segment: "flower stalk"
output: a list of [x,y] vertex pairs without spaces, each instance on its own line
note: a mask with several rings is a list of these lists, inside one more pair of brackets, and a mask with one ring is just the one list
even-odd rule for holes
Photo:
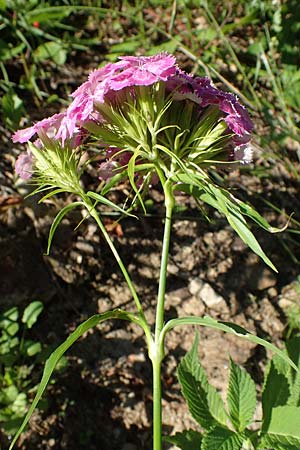
[[161,366],[164,356],[164,340],[161,333],[164,325],[165,298],[167,277],[167,269],[170,243],[172,220],[172,214],[175,202],[171,183],[168,179],[164,184],[165,204],[165,221],[162,248],[160,272],[159,284],[156,311],[155,332],[155,337],[153,346],[150,350],[149,355],[152,363],[153,375],[153,450],[162,450],[162,400],[161,377]]
[[142,306],[135,288],[130,276],[115,246],[111,238],[99,216],[95,208],[90,199],[86,196],[83,197],[83,203],[90,215],[96,222],[105,239],[111,250],[119,266],[132,295],[134,301],[140,318],[140,324],[144,330],[148,347],[150,346],[153,339],[151,333],[150,328],[146,319]]

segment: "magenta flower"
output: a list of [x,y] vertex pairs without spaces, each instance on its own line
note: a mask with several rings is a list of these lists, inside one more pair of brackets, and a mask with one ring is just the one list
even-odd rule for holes
[[[28,141],[37,134],[44,149],[52,140],[56,141],[65,149],[71,150],[80,146],[83,140],[88,142],[89,137],[96,137],[99,146],[109,160],[100,166],[99,178],[106,179],[111,177],[113,167],[117,169],[115,162],[125,170],[134,151],[141,149],[141,156],[135,159],[136,164],[147,161],[147,152],[153,152],[153,144],[150,138],[153,134],[153,126],[158,117],[149,117],[150,113],[155,115],[164,105],[168,105],[157,123],[165,132],[156,131],[156,142],[162,151],[168,141],[172,150],[176,147],[177,157],[191,161],[195,164],[206,164],[211,161],[235,159],[246,162],[250,160],[251,153],[249,143],[253,125],[247,112],[234,95],[216,88],[207,77],[195,77],[180,70],[177,66],[175,57],[166,53],[161,53],[154,56],[140,57],[128,56],[122,57],[115,63],[111,63],[90,73],[88,79],[72,93],[73,100],[64,112],[42,120],[30,127],[16,132],[13,136],[13,141],[23,143]],[[29,162],[28,155],[23,155],[20,159],[18,173],[22,174],[22,163]],[[110,149],[118,149],[116,155],[109,155]],[[175,146],[176,132],[180,137]],[[147,128],[151,121],[152,130]],[[186,111],[191,111],[190,115],[186,115]],[[132,117],[137,110],[137,117]],[[183,147],[178,147],[179,141]],[[26,172],[27,179],[30,171]]]
[[240,104],[236,96],[230,93],[222,91],[216,88],[207,77],[193,77],[178,69],[177,76],[170,79],[170,80],[167,84],[170,92],[174,91],[174,98],[180,100],[188,99],[193,101],[203,108],[204,108],[210,105],[219,105],[220,111],[224,113],[224,119],[228,126],[236,135],[241,136],[249,134],[253,129],[253,124],[246,109]]
[[64,116],[64,113],[60,113],[44,119],[38,122],[32,126],[18,131],[13,134],[12,139],[15,144],[17,142],[24,143],[30,140],[34,135],[39,133],[40,130],[42,130],[50,137],[54,137],[59,127]]
[[66,138],[71,137],[74,130],[78,125],[82,127],[89,121],[99,119],[96,109],[96,105],[100,103],[104,103],[106,97],[111,97],[110,93],[134,86],[148,86],[160,81],[165,81],[176,73],[176,60],[174,56],[162,53],[154,56],[144,57],[121,57],[117,63],[112,63],[108,64],[102,68],[95,70],[89,75],[88,81],[82,84],[72,95],[74,99],[68,108],[57,134],[57,138],[60,138],[64,142]]
[[34,161],[32,155],[29,150],[28,151],[23,153],[19,155],[15,164],[15,170],[18,175],[23,179],[28,179],[32,176]]

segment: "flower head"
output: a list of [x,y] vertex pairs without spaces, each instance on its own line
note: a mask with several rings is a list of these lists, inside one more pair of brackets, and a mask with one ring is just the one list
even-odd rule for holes
[[[216,88],[207,77],[195,77],[180,70],[177,66],[175,57],[166,53],[162,53],[152,56],[140,57],[128,56],[122,57],[115,63],[111,63],[90,73],[88,79],[71,94],[73,100],[65,111],[43,120],[26,129],[17,131],[13,136],[13,142],[27,142],[37,134],[44,149],[52,147],[60,148],[62,152],[80,147],[84,136],[85,141],[94,140],[107,158],[100,167],[100,178],[109,179],[113,173],[112,169],[131,167],[131,157],[134,164],[130,171],[131,181],[137,165],[139,171],[143,165],[149,163],[155,172],[159,165],[166,177],[184,167],[196,170],[219,161],[223,163],[233,158],[242,162],[249,162],[251,154],[249,143],[253,125],[246,110],[234,95]],[[33,167],[32,155],[21,155],[15,170],[22,176],[29,178],[31,170],[21,170],[25,165]],[[110,149],[119,149],[115,153]]]

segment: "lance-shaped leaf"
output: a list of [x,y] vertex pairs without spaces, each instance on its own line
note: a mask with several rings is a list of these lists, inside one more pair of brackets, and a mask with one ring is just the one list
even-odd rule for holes
[[167,332],[177,326],[188,325],[199,325],[215,329],[229,333],[237,336],[241,338],[260,345],[270,350],[281,358],[293,367],[296,371],[300,371],[299,370],[295,363],[291,359],[285,352],[269,342],[250,333],[242,327],[233,323],[228,322],[218,321],[208,316],[203,317],[191,316],[173,319],[167,322],[164,326],[162,332],[162,340]]
[[91,191],[89,191],[88,193],[87,191],[87,196],[98,202],[110,207],[113,209],[114,209],[122,214],[127,215],[132,217],[136,217],[120,207],[108,199],[101,195]]
[[230,359],[230,375],[227,396],[227,401],[229,409],[229,413],[231,421],[237,431],[241,432],[249,425],[253,417],[256,405],[256,394],[255,383],[246,371],[238,366]]
[[198,346],[199,338],[197,333],[192,348],[185,356],[180,363],[178,369],[178,376],[182,389],[183,394],[187,402],[191,414],[194,418],[203,428],[208,429],[218,424],[226,424],[227,416],[222,399],[217,392],[215,388],[208,383],[207,377],[205,372],[199,361],[198,354]]
[[267,223],[256,211],[249,206],[246,207],[244,203],[234,198],[232,194],[211,182],[207,177],[203,176],[202,177],[192,174],[189,176],[185,174],[176,175],[176,179],[182,183],[175,187],[179,190],[190,193],[194,198],[208,204],[217,210],[226,217],[227,221],[245,243],[270,267],[277,272],[276,268],[264,252],[248,225],[243,215],[250,217],[263,228],[273,232],[273,228],[267,225]]
[[119,309],[117,309],[101,314],[96,314],[91,317],[78,326],[75,330],[49,357],[46,362],[41,381],[34,399],[25,417],[12,442],[10,445],[9,450],[11,450],[30,419],[34,410],[42,396],[47,386],[51,376],[57,364],[66,351],[87,331],[103,321],[114,318],[128,320],[140,324],[140,319],[136,316]]
[[63,219],[65,215],[73,209],[79,206],[84,206],[82,202],[74,202],[72,203],[67,205],[62,209],[59,212],[54,219],[49,232],[48,240],[47,253],[45,254],[49,255],[50,250],[53,238],[56,230],[58,226]]

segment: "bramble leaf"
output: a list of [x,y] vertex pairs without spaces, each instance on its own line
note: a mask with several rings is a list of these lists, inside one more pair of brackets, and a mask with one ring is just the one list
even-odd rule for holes
[[180,433],[178,431],[175,435],[171,436],[164,437],[163,440],[170,443],[180,447],[181,450],[200,450],[201,448],[201,443],[202,437],[200,433],[193,430],[186,430]]
[[221,398],[214,387],[209,384],[205,372],[198,359],[198,343],[199,339],[197,334],[192,348],[185,356],[180,363],[178,367],[178,376],[182,389],[183,394],[187,402],[191,414],[194,418],[203,428],[207,429],[218,424],[226,424],[227,415]]
[[[277,356],[274,356],[270,362],[266,371],[263,389],[262,398],[263,420],[263,429],[269,428],[268,427],[272,411],[274,407],[286,405],[290,396],[290,386],[288,374],[290,373],[290,368],[289,364]],[[276,392],[276,395],[273,393]]]
[[237,431],[243,431],[250,423],[253,417],[256,405],[256,394],[255,383],[246,371],[235,364],[234,361],[230,360],[230,376],[227,397],[227,402],[229,409],[229,413],[231,421]]
[[271,447],[275,449],[290,449],[292,450],[300,448],[300,407],[290,406],[279,406],[272,409],[270,420],[268,427],[263,436],[260,446]]
[[245,437],[243,434],[239,434],[226,428],[219,426],[217,426],[211,430],[203,436],[201,450],[241,450],[245,439]]
[[[290,369],[291,389],[290,396],[288,404],[292,406],[296,406],[300,407],[300,373]],[[300,369],[300,336],[296,336],[293,338],[288,340],[285,345],[289,356]]]

